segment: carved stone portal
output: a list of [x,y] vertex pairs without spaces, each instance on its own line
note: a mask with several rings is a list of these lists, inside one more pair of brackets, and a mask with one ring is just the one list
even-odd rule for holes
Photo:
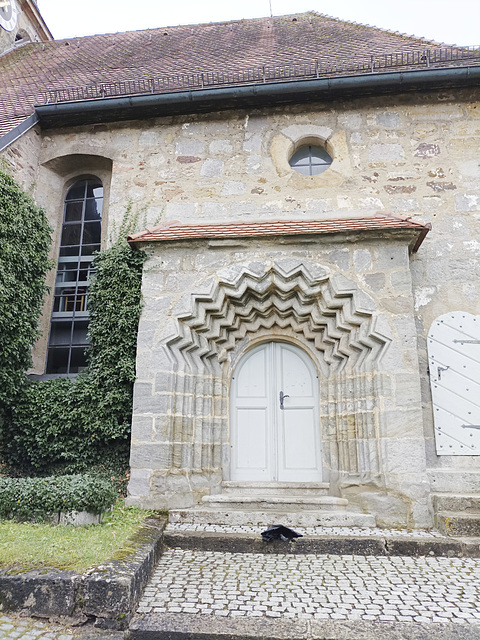
[[[161,272],[170,266],[163,250],[161,259],[155,253],[147,265],[144,292],[146,308],[140,324],[138,365],[132,439],[132,474],[129,503],[166,508],[193,506],[205,494],[219,492],[222,480],[230,480],[229,392],[233,372],[238,361],[249,349],[264,342],[278,340],[290,342],[303,349],[313,361],[319,374],[320,425],[324,467],[327,471],[331,494],[346,496],[357,509],[370,510],[380,507],[396,513],[390,520],[420,523],[409,490],[404,490],[405,472],[398,472],[391,463],[399,457],[394,443],[404,439],[392,422],[392,412],[396,411],[395,388],[401,371],[394,372],[401,346],[391,327],[396,327],[391,313],[382,312],[373,298],[360,289],[354,281],[328,267],[305,258],[282,257],[266,259],[262,256],[214,270],[202,281],[192,268],[191,287],[179,300],[167,295],[167,285],[150,300],[148,294]],[[423,459],[415,470],[417,500],[426,504],[427,484],[418,490],[418,481],[424,483],[424,453],[416,451],[414,457]],[[412,385],[418,387],[418,365],[415,361]],[[410,424],[404,435],[411,439],[412,427],[409,414],[404,420]],[[420,420],[412,431],[421,430]],[[383,358],[393,348],[393,357]],[[418,438],[409,443],[418,448]],[[407,253],[404,268],[408,269]]]

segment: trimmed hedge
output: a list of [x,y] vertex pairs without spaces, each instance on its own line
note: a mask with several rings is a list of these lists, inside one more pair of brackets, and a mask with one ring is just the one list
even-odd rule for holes
[[0,518],[14,518],[18,520],[30,520],[41,521],[54,514],[61,512],[86,511],[97,514],[103,512],[112,506],[116,499],[117,495],[110,482],[96,476],[76,474],[78,475],[55,476],[39,478],[12,478],[0,477]]

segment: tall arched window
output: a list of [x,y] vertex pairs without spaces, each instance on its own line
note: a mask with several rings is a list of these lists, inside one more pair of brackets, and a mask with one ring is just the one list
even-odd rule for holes
[[86,366],[85,350],[88,344],[87,334],[88,322],[88,288],[92,270],[93,253],[100,249],[103,196],[103,187],[101,181],[95,177],[77,181],[70,187],[65,198],[63,223],[57,271],[49,339],[46,374],[76,374]]

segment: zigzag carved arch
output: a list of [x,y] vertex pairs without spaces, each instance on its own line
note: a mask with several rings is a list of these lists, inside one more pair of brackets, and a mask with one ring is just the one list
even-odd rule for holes
[[205,282],[202,291],[185,296],[173,311],[177,319],[178,333],[166,342],[194,366],[202,360],[204,365],[213,357],[223,362],[239,340],[255,335],[262,329],[289,328],[313,344],[316,350],[322,352],[325,363],[335,371],[343,369],[347,364],[351,367],[370,367],[375,362],[391,340],[389,332],[378,316],[375,303],[352,282],[338,274],[332,275],[318,264],[294,259],[282,259],[267,263],[263,261],[234,265],[222,270]]

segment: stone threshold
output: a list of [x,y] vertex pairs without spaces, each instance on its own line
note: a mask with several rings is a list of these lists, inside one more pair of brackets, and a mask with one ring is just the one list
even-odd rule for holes
[[245,533],[223,533],[204,531],[180,531],[167,528],[164,534],[164,542],[166,546],[188,550],[211,551],[237,553],[312,554],[353,555],[378,556],[413,556],[480,557],[480,538],[451,538],[438,535],[429,537],[416,537],[414,533],[406,535],[373,535],[369,536],[341,535],[307,536],[288,542],[280,541],[264,542],[259,534]]
[[378,637],[384,640],[425,640],[430,637],[439,640],[477,640],[480,636],[480,626],[476,624],[440,623],[378,622],[360,620],[287,620],[254,618],[250,619],[215,618],[190,614],[137,614],[130,625],[130,640],[256,640],[260,638],[264,640],[371,640]]
[[22,615],[38,617],[62,617],[75,618],[81,622],[91,622],[97,628],[121,630],[127,628],[145,587],[152,574],[163,551],[163,532],[166,525],[166,517],[154,517],[146,520],[143,526],[126,544],[128,550],[122,558],[98,566],[81,574],[75,572],[47,568],[23,573],[7,570],[0,570],[0,606],[3,613],[16,612]]

